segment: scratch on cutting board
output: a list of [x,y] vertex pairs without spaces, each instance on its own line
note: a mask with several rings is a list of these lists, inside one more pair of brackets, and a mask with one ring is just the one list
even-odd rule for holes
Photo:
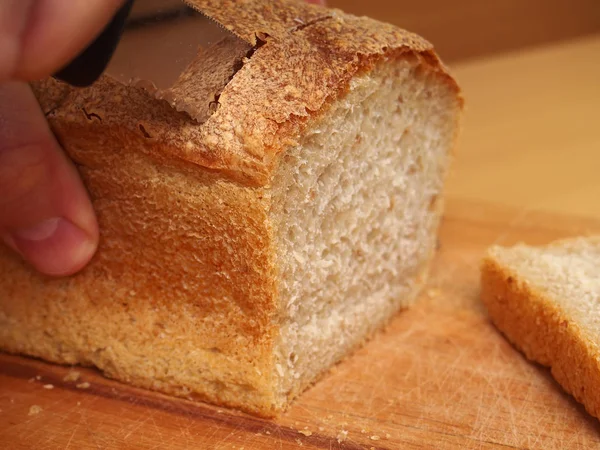
[[178,441],[184,439],[188,440],[193,439],[194,435],[194,429],[199,427],[199,423],[195,420],[184,417],[183,418],[177,417],[176,419],[178,426],[178,431],[177,439]]
[[[159,435],[159,439],[156,440],[155,444],[148,449],[158,449],[163,450],[171,448],[181,448],[181,441],[186,432],[183,432],[184,427],[179,426],[180,434],[170,433],[166,437],[160,432],[155,420],[154,415],[151,419],[152,422]],[[191,442],[194,442],[194,436],[189,433],[191,426],[189,425],[186,427],[188,436],[192,438]],[[190,417],[187,421],[188,424],[192,424],[195,422]],[[206,438],[203,435],[202,438]],[[189,438],[187,442],[190,442]]]
[[[211,438],[217,434],[220,430],[224,428],[224,425],[221,423],[219,423],[215,425],[212,425],[211,430],[212,428],[212,433],[209,434],[210,439]],[[237,429],[237,427],[236,427],[233,429]]]
[[504,407],[508,410],[509,424],[509,432],[512,436],[510,443],[514,445],[518,445],[518,426],[517,422],[515,418],[515,414],[512,393],[509,385],[511,378],[499,377],[500,390],[498,391],[498,395],[504,399]]
[[[244,449],[251,450],[264,447],[264,445],[261,445],[261,438],[265,437],[261,432],[251,435],[247,435],[243,436],[244,440],[240,447],[239,445],[237,449]],[[277,443],[273,442],[270,443],[270,448],[283,448],[282,440],[278,439]]]
[[[54,439],[54,435],[46,433],[43,427],[30,426],[31,424],[39,420],[43,420],[44,414],[40,414],[36,416],[31,416],[26,420],[22,422],[18,425],[22,430],[20,437],[24,442],[30,442],[42,435],[46,443],[50,443]],[[50,413],[56,406],[61,404],[66,401],[68,401],[68,397],[59,396],[58,399],[50,403],[44,403],[43,410]],[[65,420],[64,415],[59,415],[59,417]]]
[[[482,441],[485,441],[489,439],[487,433],[489,429],[489,424],[503,413],[505,409],[502,404],[505,399],[503,397],[499,392],[496,385],[499,379],[495,376],[493,380],[487,380],[487,386],[491,387],[492,398],[494,399],[492,404],[481,402],[477,412],[477,418],[474,427],[474,434],[476,438]],[[511,430],[507,430],[512,434],[513,432],[514,424],[511,424]]]
[[161,441],[163,441],[166,439],[165,438],[162,432],[158,426],[155,419],[155,415],[157,412],[156,410],[152,410],[152,411],[150,415],[150,420],[153,426]]
[[[150,419],[150,414],[144,417],[141,417],[137,420],[134,421],[132,425],[129,426],[127,432],[122,439],[126,440],[132,435],[134,434],[146,424]],[[126,430],[121,430],[124,431]]]
[[442,365],[438,365],[443,367],[442,371],[436,379],[435,382],[436,387],[441,391],[445,389],[447,382],[452,379],[463,361],[464,361],[467,350],[466,348],[461,348],[456,356],[450,364]]
[[77,433],[78,432],[82,422],[82,417],[80,413],[79,415],[79,419],[75,425],[74,424],[73,429],[64,449],[68,450],[70,447],[74,437]]
[[[193,445],[198,448],[201,448],[199,442],[197,442],[200,437],[204,438],[203,434],[193,434],[189,431],[198,423],[190,419],[183,419],[182,421],[188,425],[184,426],[180,424],[180,420],[177,420],[179,433],[169,432],[166,439],[161,433],[161,438],[154,439],[154,445],[148,449],[158,449],[163,450],[172,449],[187,448]],[[176,430],[173,427],[172,431]]]
[[282,431],[278,426],[275,430],[277,434],[277,441],[279,444],[279,449],[282,450],[283,448],[284,439]]
[[[75,411],[78,415],[78,421],[81,425],[81,428],[83,432],[95,439],[95,435],[92,431],[92,427],[88,421],[89,417],[87,413],[87,408],[94,405],[98,400],[96,397],[92,397],[86,400],[86,408],[80,408],[77,406],[72,407],[69,411]],[[96,447],[101,448],[97,444]]]
[[228,434],[225,435],[220,439],[214,442],[215,449],[226,443],[239,431],[239,428],[235,427],[234,428],[230,430]]

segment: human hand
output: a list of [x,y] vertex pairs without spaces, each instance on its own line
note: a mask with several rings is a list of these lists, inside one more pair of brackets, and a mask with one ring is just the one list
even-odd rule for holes
[[95,0],[75,1],[53,0],[2,0],[0,7],[0,235],[6,244],[17,252],[37,270],[48,275],[58,276],[69,275],[83,268],[94,254],[98,243],[98,228],[91,203],[76,170],[56,141],[34,96],[26,82],[51,75],[79,53],[103,28],[121,4],[123,0]]

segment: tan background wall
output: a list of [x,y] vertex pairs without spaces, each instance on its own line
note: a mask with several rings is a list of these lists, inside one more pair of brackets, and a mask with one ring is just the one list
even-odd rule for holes
[[600,0],[328,0],[330,5],[358,15],[366,15],[398,25],[409,30],[421,34],[434,43],[443,59],[450,62],[475,57],[572,38],[600,31]]

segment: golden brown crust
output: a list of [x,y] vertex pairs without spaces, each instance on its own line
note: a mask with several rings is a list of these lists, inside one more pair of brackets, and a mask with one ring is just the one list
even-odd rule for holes
[[4,350],[31,355],[59,363],[94,365],[107,375],[135,385],[186,397],[191,396],[265,415],[273,414],[274,394],[272,384],[273,344],[278,306],[275,294],[274,254],[270,227],[267,217],[268,203],[262,189],[243,187],[223,180],[213,174],[157,161],[124,135],[103,133],[102,124],[95,122],[85,128],[60,128],[67,150],[76,160],[83,180],[90,193],[101,230],[99,250],[89,266],[75,276],[64,279],[49,279],[37,274],[4,248],[0,247],[0,345]]
[[279,154],[295,142],[310,120],[322,115],[328,104],[347,89],[349,81],[359,72],[369,70],[378,60],[406,55],[420,58],[426,70],[437,72],[459,93],[459,89],[433,51],[431,44],[416,35],[370,19],[357,17],[292,0],[210,1],[194,0],[198,7],[248,39],[257,31],[266,41],[236,74],[220,95],[218,109],[204,124],[198,125],[185,114],[154,98],[140,88],[127,87],[106,77],[90,89],[70,90],[66,99],[64,86],[50,79],[35,85],[37,94],[52,123],[58,123],[87,126],[92,113],[102,118],[106,127],[124,128],[143,141],[148,134],[166,156],[181,159],[206,168],[222,171],[225,176],[248,185],[263,186],[269,183]]
[[199,123],[203,123],[208,119],[215,108],[220,94],[236,72],[238,66],[251,49],[249,44],[235,37],[229,35],[207,48],[202,50],[201,56],[196,58],[186,67],[172,86],[166,90],[158,90],[154,84],[146,80],[137,81],[137,85],[143,87],[158,98],[167,100],[171,106],[178,111],[184,111]]
[[249,43],[255,45],[258,39],[263,39],[268,36],[279,39],[285,39],[287,35],[314,22],[331,16],[333,10],[321,6],[293,0],[273,0],[269,1],[261,0],[184,0],[190,5],[202,12]]
[[544,294],[522,280],[520,276],[497,262],[492,255],[488,255],[483,262],[481,275],[482,299],[487,306],[490,317],[495,325],[506,335],[508,339],[530,359],[550,368],[553,376],[564,389],[582,403],[590,414],[600,419],[600,356],[594,346],[587,341],[576,322]]

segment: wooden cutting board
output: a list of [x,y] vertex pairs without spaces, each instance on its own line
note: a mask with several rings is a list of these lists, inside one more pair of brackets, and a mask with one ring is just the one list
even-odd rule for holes
[[478,265],[485,248],[492,243],[510,244],[520,240],[535,244],[570,235],[600,232],[600,221],[571,218],[456,201],[450,203],[441,231],[440,246],[429,284],[417,306],[398,315],[384,332],[335,368],[294,403],[290,411],[276,421],[266,421],[202,404],[196,404],[133,388],[105,379],[93,370],[79,369],[81,376],[78,381],[63,381],[70,369],[20,357],[0,354],[0,449],[113,448],[158,449],[398,449],[403,448],[474,449],[538,448],[547,449],[600,449],[600,422],[590,416],[569,396],[563,393],[546,369],[528,362],[504,340],[489,322],[478,298]]

